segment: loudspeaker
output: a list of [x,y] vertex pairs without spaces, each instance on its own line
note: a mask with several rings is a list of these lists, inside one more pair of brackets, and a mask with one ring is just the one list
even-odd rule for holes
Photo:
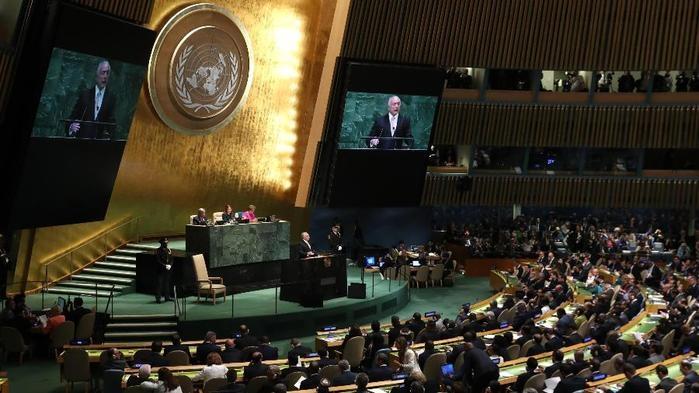
[[348,298],[359,299],[366,299],[366,284],[358,283],[351,283],[348,287],[348,292],[347,296]]

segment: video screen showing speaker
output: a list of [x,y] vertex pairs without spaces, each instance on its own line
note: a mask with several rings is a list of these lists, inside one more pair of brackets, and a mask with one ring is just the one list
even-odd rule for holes
[[438,68],[379,64],[349,63],[347,74],[347,84],[344,100],[344,106],[338,144],[338,149],[412,150],[426,150],[429,144],[438,104],[443,88],[445,75],[443,70]]
[[16,174],[5,197],[10,207],[2,224],[12,229],[31,228],[102,220],[105,216],[142,89],[149,58],[156,34],[150,29],[63,1],[33,2],[24,46],[31,49],[22,52],[9,106],[7,125],[14,133],[4,138],[13,149],[5,163],[8,170]]
[[126,140],[147,67],[116,60],[59,48],[54,48],[51,57],[32,131],[32,137],[119,140]]

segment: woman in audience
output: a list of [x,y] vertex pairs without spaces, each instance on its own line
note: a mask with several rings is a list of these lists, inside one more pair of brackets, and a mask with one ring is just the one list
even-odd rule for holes
[[177,380],[169,369],[165,367],[161,367],[158,372],[158,379],[161,383],[163,388],[163,393],[183,393],[181,389]]
[[206,364],[207,364],[196,376],[192,378],[192,381],[201,381],[204,383],[209,380],[215,378],[226,378],[226,374],[228,370],[226,366],[222,364],[222,360],[221,355],[215,352],[212,352],[207,355]]
[[50,310],[48,314],[48,318],[46,324],[43,329],[43,333],[47,334],[51,334],[56,328],[66,322],[65,316],[61,314],[61,312],[58,306],[53,306]]
[[400,366],[406,373],[410,373],[414,370],[420,371],[417,354],[411,349],[409,347],[407,340],[402,335],[395,340],[395,345],[398,350],[398,355]]

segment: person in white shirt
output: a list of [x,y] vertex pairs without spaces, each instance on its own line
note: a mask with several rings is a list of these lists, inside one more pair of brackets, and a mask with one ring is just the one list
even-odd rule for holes
[[372,127],[371,132],[367,141],[367,147],[371,148],[386,149],[399,149],[412,148],[414,139],[412,134],[410,118],[400,114],[401,104],[401,99],[396,96],[391,96],[388,100],[388,113],[376,119]]
[[209,380],[215,378],[226,378],[226,374],[228,370],[226,366],[222,364],[222,360],[221,355],[215,352],[212,352],[207,355],[207,365],[201,370],[199,374],[192,378],[192,382],[201,381],[204,383]]

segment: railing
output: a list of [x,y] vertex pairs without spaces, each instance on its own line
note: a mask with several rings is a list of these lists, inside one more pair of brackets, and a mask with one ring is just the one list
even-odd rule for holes
[[[140,241],[140,234],[139,229],[140,217],[126,219],[112,227],[107,229],[76,246],[64,253],[44,263],[44,281],[48,284],[54,283],[74,274],[93,262],[103,258],[111,252],[125,244],[133,241],[137,242]],[[32,292],[42,288],[34,288],[26,292]]]

